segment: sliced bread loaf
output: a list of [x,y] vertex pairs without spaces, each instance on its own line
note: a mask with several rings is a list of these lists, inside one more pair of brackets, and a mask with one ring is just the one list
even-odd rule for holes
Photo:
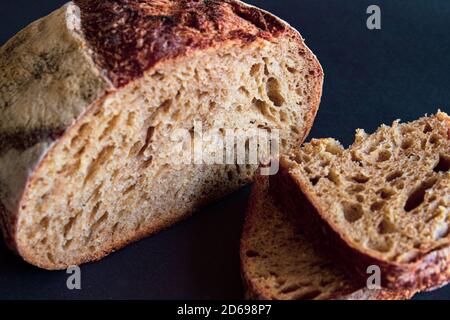
[[[346,300],[389,299],[410,299],[414,293],[407,291],[372,290],[355,282],[342,271],[339,266],[318,250],[306,239],[298,222],[298,215],[280,209],[269,193],[269,177],[258,177],[253,187],[249,205],[241,243],[241,250],[242,272],[247,298],[252,299],[275,300],[310,300],[315,299],[319,300],[332,299]],[[302,210],[310,210],[306,204]]]
[[[427,289],[443,285],[449,281],[450,273],[450,117],[441,111],[435,115],[404,124],[396,122],[391,127],[383,126],[371,136],[358,129],[354,144],[346,150],[334,139],[313,140],[289,157],[282,157],[280,173],[272,178],[273,189],[287,207],[298,212],[308,223],[321,226],[325,244],[349,270],[355,270],[362,278],[367,277],[367,267],[372,266],[380,267],[383,286],[391,288]],[[316,209],[309,214],[305,214],[300,202],[295,200],[303,193]]]
[[319,62],[305,45],[299,33],[273,15],[238,1],[152,0],[76,0],[30,25],[0,48],[0,220],[6,240],[26,261],[46,269],[57,269],[99,259],[131,242],[158,231],[187,216],[200,207],[252,181],[258,164],[234,161],[214,164],[199,162],[191,157],[191,141],[176,139],[180,128],[192,138],[197,137],[196,122],[201,125],[203,136],[215,135],[217,142],[206,141],[192,152],[214,155],[224,151],[224,131],[238,129],[242,138],[254,129],[278,130],[281,154],[302,142],[311,127],[318,108],[322,90],[323,74]]

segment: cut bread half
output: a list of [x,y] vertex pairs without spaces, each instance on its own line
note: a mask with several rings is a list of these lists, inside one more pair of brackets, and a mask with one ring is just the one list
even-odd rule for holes
[[[365,284],[359,284],[340,269],[339,264],[334,263],[324,252],[317,250],[305,236],[298,222],[298,215],[282,210],[269,193],[269,178],[260,176],[256,180],[252,191],[241,243],[241,250],[242,272],[247,299],[280,300],[379,300],[410,299],[414,293],[410,291],[396,291],[368,289]],[[303,211],[311,210],[306,203]]]
[[[224,152],[225,130],[240,130],[234,143],[255,129],[279,132],[280,152],[285,153],[303,141],[311,127],[318,108],[322,90],[323,72],[317,59],[305,45],[299,33],[271,14],[238,1],[152,0],[141,1],[77,0],[30,25],[0,48],[0,214],[4,234],[9,244],[27,261],[42,268],[59,269],[99,259],[131,242],[156,232],[186,217],[200,207],[225,195],[252,181],[258,164],[236,161],[211,164],[197,161],[191,155],[199,150],[209,156]],[[191,140],[180,139],[178,133],[186,131],[193,140],[197,136],[196,123],[201,125],[203,137],[213,137],[194,147]]]
[[[358,130],[354,144],[346,150],[334,139],[313,140],[289,157],[282,157],[279,175],[272,177],[273,189],[287,207],[298,212],[308,223],[321,226],[325,246],[337,256],[335,260],[340,261],[363,278],[367,277],[367,267],[374,266],[380,267],[383,287],[422,290],[438,287],[447,283],[450,275],[450,119],[447,114],[440,112],[435,115],[404,124],[396,122],[391,127],[383,126],[374,134],[368,136],[363,130]],[[301,194],[305,194],[316,210],[306,215],[301,205],[296,199]]]

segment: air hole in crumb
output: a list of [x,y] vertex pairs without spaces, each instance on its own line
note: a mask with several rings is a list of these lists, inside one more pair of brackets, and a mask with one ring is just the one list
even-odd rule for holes
[[427,139],[422,139],[421,144],[421,149],[425,149],[427,144]]
[[384,150],[380,152],[379,151],[377,162],[385,162],[391,159],[392,153],[388,150]]
[[359,154],[357,154],[353,149],[351,152],[351,159],[354,163],[355,162],[359,164],[362,164],[362,160],[363,160]]
[[352,192],[359,193],[365,191],[365,186],[361,184],[356,185],[352,186],[348,189]]
[[116,147],[112,146],[107,146],[98,154],[97,158],[93,160],[91,164],[89,166],[84,180],[84,184],[85,184],[92,180],[92,179],[97,173],[99,169],[100,168],[108,161],[114,152]]
[[246,87],[242,86],[239,88],[239,92],[243,95],[248,97],[249,95],[250,97],[250,92],[248,91]]
[[361,205],[362,204],[358,204],[344,203],[343,206],[344,216],[347,221],[351,223],[353,223],[361,219],[364,214],[364,211]]
[[133,184],[127,188],[123,193],[123,197],[124,196],[131,192],[136,188],[136,184]]
[[385,203],[381,201],[377,202],[376,202],[372,204],[370,208],[372,212],[373,211],[380,211],[383,207]]
[[320,180],[320,177],[313,177],[315,178],[311,178],[310,181],[313,186],[316,186]]
[[403,150],[407,150],[407,149],[411,148],[414,143],[413,139],[407,139],[403,141],[401,147]]
[[112,228],[112,234],[113,234],[118,230],[119,222],[118,222],[114,224]]
[[294,74],[298,72],[297,69],[296,69],[292,67],[287,67],[286,70],[287,68],[288,72]]
[[295,126],[291,126],[291,128],[290,128],[292,132],[296,134],[300,134],[299,128]]
[[165,100],[160,106],[158,106],[157,110],[160,112],[167,114],[169,110],[172,105],[172,99],[167,99],[169,100]]
[[210,101],[209,106],[209,108],[211,111],[216,109],[217,105],[218,104],[214,101]]
[[365,199],[363,195],[358,194],[356,197],[356,198],[358,202],[363,203]]
[[426,123],[423,130],[423,134],[424,132],[425,134],[431,132],[433,130],[430,124],[428,123]]
[[423,182],[416,190],[411,193],[407,200],[405,204],[404,209],[406,212],[410,212],[417,208],[418,207],[423,203],[425,197],[426,191],[430,189],[435,185],[437,181],[436,177],[428,179],[428,180]]
[[269,98],[273,103],[274,105],[278,107],[282,106],[285,102],[285,100],[282,94],[281,86],[278,80],[272,77],[268,79],[267,84],[267,93]]
[[253,250],[249,250],[246,252],[246,256],[250,258],[258,257],[259,255],[259,253]]
[[110,213],[106,212],[91,226],[91,229],[92,231],[96,231],[103,223],[104,222],[108,219]]
[[267,77],[270,73],[269,72],[269,65],[270,63],[268,58],[266,57],[263,58],[264,64],[264,73]]
[[450,157],[445,155],[440,154],[442,155],[439,156],[439,160],[433,171],[437,173],[442,172],[448,172],[450,169]]
[[262,65],[260,64],[256,64],[252,66],[250,71],[250,75],[253,77],[257,76],[260,72]]
[[437,135],[435,134],[431,136],[429,142],[430,140],[430,143],[434,145],[439,143],[440,137]]
[[321,167],[328,167],[330,164],[330,160],[328,159],[321,161],[320,164]]
[[313,300],[318,297],[322,294],[322,292],[318,290],[313,290],[311,291],[301,292],[295,295],[294,299],[297,300]]
[[102,203],[101,201],[97,203],[96,203],[91,212],[89,216],[90,216],[89,220],[92,221],[95,217]]
[[68,223],[64,226],[64,237],[66,238],[68,234],[72,229],[75,223],[81,214],[81,212],[79,213],[73,217],[69,218],[69,219]]
[[387,176],[386,179],[387,182],[391,182],[401,177],[402,177],[403,173],[400,171],[396,171],[392,173]]
[[142,147],[140,142],[136,142],[130,149],[128,154],[128,158],[131,158],[137,156],[137,155],[139,152],[139,151]]
[[106,127],[102,133],[99,138],[99,140],[103,140],[105,138],[110,135],[111,132],[115,129],[118,124],[120,119],[120,115],[116,115],[112,117],[107,124]]
[[54,259],[53,255],[49,252],[47,254],[47,258],[49,262],[54,263]]
[[136,114],[134,112],[130,112],[128,115],[126,122],[127,126],[132,127],[134,126],[136,118]]
[[144,153],[150,144],[155,131],[155,127],[149,127],[147,130],[145,142],[144,144],[138,153],[138,156],[141,157],[145,154]]
[[93,191],[89,197],[87,201],[91,201],[95,202],[96,201],[100,198],[102,194],[103,182],[101,182]]
[[40,228],[45,229],[47,229],[49,225],[49,219],[48,217],[44,217],[39,223]]
[[147,169],[153,162],[153,156],[150,156],[149,158],[143,161],[141,165],[141,169]]
[[340,179],[338,174],[335,170],[331,169],[328,174],[327,176],[327,180],[328,179],[336,185],[339,185],[340,183]]
[[300,289],[300,286],[296,284],[291,284],[293,285],[290,285],[284,288],[279,292],[283,294],[288,294],[296,291]]
[[381,192],[379,192],[382,199],[388,199],[392,197],[394,194],[395,196],[395,191],[392,189],[388,188],[384,188],[379,191]]
[[73,239],[69,239],[71,240],[68,240],[64,243],[63,248],[63,249],[68,250],[66,249],[70,249],[70,248],[73,243]]
[[252,102],[253,104],[261,113],[263,115],[266,117],[271,117],[269,110],[269,106],[266,102],[255,98]]
[[358,183],[363,184],[367,183],[370,179],[370,178],[361,173],[360,173],[352,178],[354,179],[353,180]]

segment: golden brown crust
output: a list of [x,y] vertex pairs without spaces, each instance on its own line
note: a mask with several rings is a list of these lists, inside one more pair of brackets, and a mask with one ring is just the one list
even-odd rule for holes
[[184,55],[191,50],[202,50],[230,40],[246,43],[252,42],[259,38],[270,40],[274,39],[287,30],[287,26],[277,18],[265,12],[233,0],[123,0],[119,1],[107,0],[74,0],[81,9],[82,26],[87,40],[95,54],[95,61],[106,73],[112,82],[117,86],[121,86],[143,75],[144,72],[163,60],[173,59]]

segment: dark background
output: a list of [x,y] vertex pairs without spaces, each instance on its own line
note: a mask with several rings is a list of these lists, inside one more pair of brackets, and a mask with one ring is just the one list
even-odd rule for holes
[[[434,113],[439,108],[448,113],[450,97],[450,0],[388,0],[384,1],[348,0],[254,0],[249,2],[275,13],[300,30],[308,45],[319,58],[325,71],[324,94],[320,110],[311,137],[336,137],[346,144],[351,144],[355,128],[361,127],[371,132],[382,123],[390,124],[394,120],[400,118],[405,121],[413,120],[427,113]],[[82,291],[70,291],[66,289],[67,273],[40,270],[23,262],[7,250],[0,240],[0,298],[7,299],[79,299],[242,299],[238,249],[248,192],[248,188],[202,211],[190,219],[166,231],[128,247],[97,263],[82,266]],[[27,24],[61,6],[66,1],[46,0],[0,0],[0,43],[2,44]],[[380,5],[382,12],[382,30],[369,31],[366,27],[366,8],[372,4]],[[417,295],[421,299],[450,299],[450,286],[432,293]]]

